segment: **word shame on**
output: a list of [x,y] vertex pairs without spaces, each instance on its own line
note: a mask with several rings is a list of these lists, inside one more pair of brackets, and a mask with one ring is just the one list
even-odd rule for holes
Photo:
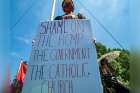
[[[52,21],[49,22],[45,22],[41,23],[41,24],[40,28],[41,26],[40,30],[41,28],[40,34],[62,34],[72,32],[76,33],[77,32],[81,32],[82,30],[82,32],[86,31],[84,23],[82,25],[80,21],[76,20],[72,22],[71,21],[67,21],[61,20],[63,21],[50,22]],[[67,25],[69,25],[69,29],[66,28]]]

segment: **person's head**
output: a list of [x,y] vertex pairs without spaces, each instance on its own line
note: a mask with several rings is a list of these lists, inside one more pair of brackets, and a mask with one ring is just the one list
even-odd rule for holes
[[62,5],[63,11],[67,14],[68,14],[74,11],[74,5],[72,0],[63,0]]
[[109,65],[108,64],[108,60],[105,58],[103,58],[100,62],[101,66]]

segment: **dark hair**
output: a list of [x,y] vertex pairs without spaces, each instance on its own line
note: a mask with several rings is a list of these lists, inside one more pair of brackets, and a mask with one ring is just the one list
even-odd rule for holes
[[[74,10],[74,4],[72,0],[70,1],[72,2],[68,2],[70,5],[71,3],[72,9],[72,13]],[[66,3],[64,0],[63,0],[62,5],[62,7],[64,7],[64,3]]]
[[102,66],[106,64],[108,64],[108,59],[104,58],[100,61],[101,65]]

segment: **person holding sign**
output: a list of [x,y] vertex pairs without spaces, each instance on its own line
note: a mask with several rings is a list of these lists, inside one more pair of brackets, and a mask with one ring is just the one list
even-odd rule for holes
[[67,19],[85,19],[85,17],[81,14],[80,13],[76,14],[72,13],[74,12],[74,4],[72,0],[63,0],[62,5],[63,10],[65,14],[61,16],[57,16],[54,20],[58,20]]

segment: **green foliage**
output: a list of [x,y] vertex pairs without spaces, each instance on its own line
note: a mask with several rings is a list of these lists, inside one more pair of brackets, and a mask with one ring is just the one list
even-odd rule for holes
[[119,80],[126,86],[129,87],[130,76],[129,75],[130,68],[129,66],[131,59],[130,60],[131,56],[130,58],[130,52],[127,50],[116,48],[106,48],[106,46],[100,43],[96,43],[96,47],[97,53],[98,58],[99,58],[103,55],[109,52],[114,51],[121,51],[120,56],[112,61],[111,63],[110,61],[109,67],[111,71],[118,79]]
[[97,55],[98,58],[105,54],[106,52],[107,54],[107,50],[106,46],[105,46],[102,44],[98,42],[99,43],[94,44],[96,45]]

